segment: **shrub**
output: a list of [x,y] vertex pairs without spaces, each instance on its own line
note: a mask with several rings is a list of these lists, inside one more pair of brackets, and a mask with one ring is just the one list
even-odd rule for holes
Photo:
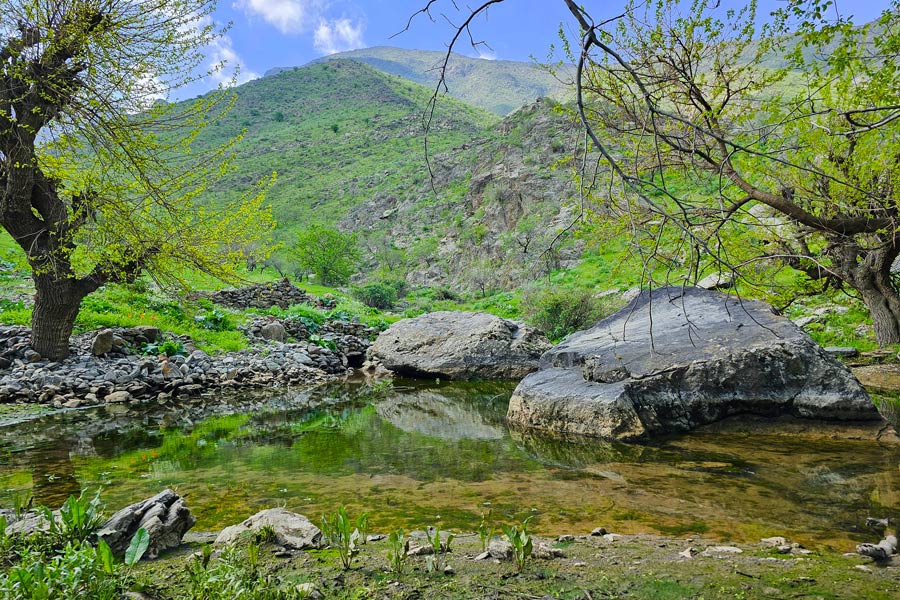
[[527,314],[530,322],[540,329],[553,341],[559,341],[574,332],[591,326],[603,316],[604,310],[589,290],[551,289],[529,294],[524,304],[527,308]]
[[397,301],[397,292],[396,288],[388,284],[379,282],[374,282],[354,289],[354,296],[366,305],[370,307],[382,310],[391,309]]

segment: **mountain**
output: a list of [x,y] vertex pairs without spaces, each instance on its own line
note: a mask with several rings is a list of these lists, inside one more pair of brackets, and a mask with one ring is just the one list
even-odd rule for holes
[[[280,238],[290,239],[290,232],[311,222],[334,223],[353,207],[378,194],[423,182],[428,176],[424,150],[423,115],[430,96],[429,90],[356,61],[334,60],[278,73],[234,88],[235,102],[230,112],[200,133],[196,143],[201,147],[220,145],[245,132],[234,148],[237,158],[234,171],[227,174],[212,187],[209,202],[227,201],[276,170],[278,179],[267,195],[279,224]],[[498,120],[495,116],[451,98],[438,105],[428,140],[434,152],[443,152],[472,138],[477,133]]]
[[[560,67],[559,79],[545,68],[530,62],[491,60],[473,58],[453,53],[447,71],[447,85],[451,96],[498,115],[504,116],[538,98],[546,97],[562,100],[571,98],[571,91],[562,80],[572,77],[573,72],[570,66]],[[438,68],[445,59],[445,52],[411,50],[389,47],[374,47],[335,54],[314,62],[353,60],[365,63],[385,72],[428,87],[433,91],[438,79]],[[276,68],[265,73],[266,77],[291,69]]]
[[207,201],[226,201],[275,170],[279,176],[267,195],[278,223],[277,238],[289,247],[296,232],[314,221],[359,233],[366,261],[365,277],[381,274],[421,285],[445,285],[474,290],[518,285],[581,255],[580,245],[565,237],[563,243],[551,244],[579,215],[577,187],[567,162],[574,154],[580,136],[571,113],[551,99],[533,101],[503,119],[451,97],[438,103],[428,140],[429,166],[426,162],[422,119],[432,91],[428,88],[354,60],[332,59],[281,71],[235,88],[235,104],[226,116],[201,132],[197,143],[204,147],[220,144],[246,130],[236,148],[235,170],[216,183]]

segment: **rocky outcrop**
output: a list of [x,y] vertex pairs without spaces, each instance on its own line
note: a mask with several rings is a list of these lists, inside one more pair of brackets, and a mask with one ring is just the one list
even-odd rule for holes
[[386,367],[399,374],[414,377],[440,377],[459,380],[476,379],[518,379],[537,368],[539,356],[552,346],[543,335],[532,327],[510,321],[485,313],[453,312],[435,312],[397,322],[379,336],[369,351],[369,357],[379,361]]
[[322,531],[313,524],[303,515],[297,514],[282,508],[273,508],[258,512],[239,524],[225,528],[216,539],[215,544],[233,544],[249,532],[258,533],[264,528],[270,528],[275,543],[286,548],[300,550],[324,547]]
[[297,304],[307,304],[321,308],[329,308],[333,306],[334,302],[327,299],[318,299],[308,294],[303,290],[292,285],[288,279],[283,279],[276,282],[256,284],[240,288],[222,290],[209,294],[202,294],[217,304],[239,309],[256,308],[265,310],[274,306],[285,308]]
[[124,554],[136,532],[142,527],[149,533],[149,545],[145,554],[146,558],[156,558],[160,552],[179,546],[184,535],[197,521],[185,504],[183,499],[171,490],[167,489],[155,496],[124,508],[113,515],[100,529],[97,534],[98,539],[104,540],[119,557]]
[[853,375],[786,318],[775,315],[768,305],[696,288],[662,288],[644,292],[624,309],[589,330],[577,333],[542,356],[539,370],[522,380],[512,396],[508,412],[509,424],[520,428],[621,439],[634,439],[659,434],[687,431],[741,413],[774,416],[786,414],[804,418],[835,420],[872,420],[880,418],[868,395]]

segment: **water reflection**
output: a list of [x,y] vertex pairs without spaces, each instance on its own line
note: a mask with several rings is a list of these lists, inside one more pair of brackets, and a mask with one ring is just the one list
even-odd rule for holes
[[556,439],[508,431],[503,421],[511,385],[458,383],[426,384],[400,381],[388,394],[356,385],[175,406],[123,406],[54,414],[0,428],[0,502],[8,506],[15,491],[32,490],[37,500],[54,506],[82,486],[104,486],[104,498],[112,508],[137,501],[169,485],[183,494],[205,530],[233,523],[260,508],[281,504],[313,517],[341,505],[370,512],[377,528],[421,528],[427,525],[473,530],[487,503],[501,520],[509,521],[533,514],[535,531],[548,533],[585,532],[600,524],[623,532],[705,533],[723,539],[754,540],[765,535],[786,534],[804,542],[849,547],[866,517],[886,515],[900,503],[900,449],[866,441],[725,432],[701,433],[639,445],[580,439]]

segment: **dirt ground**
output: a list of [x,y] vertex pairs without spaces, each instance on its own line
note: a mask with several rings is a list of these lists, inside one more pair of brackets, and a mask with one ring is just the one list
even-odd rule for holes
[[[896,555],[890,563],[880,566],[858,555],[791,547],[789,539],[780,549],[767,544],[729,546],[695,536],[681,538],[650,535],[591,535],[534,540],[539,552],[559,554],[553,558],[529,558],[520,574],[511,560],[475,559],[482,552],[481,541],[475,533],[456,537],[444,558],[453,573],[427,572],[426,557],[410,557],[403,575],[388,571],[388,540],[371,541],[364,545],[348,571],[342,569],[336,550],[288,551],[268,543],[260,551],[261,571],[277,584],[289,587],[305,583],[313,598],[442,599],[580,599],[617,598],[662,599],[823,598],[900,599],[900,560]],[[147,592],[158,600],[185,597],[186,563],[209,537],[194,534],[190,543],[159,559],[142,565],[139,572],[154,585]],[[413,538],[413,545],[426,543],[424,537]]]

